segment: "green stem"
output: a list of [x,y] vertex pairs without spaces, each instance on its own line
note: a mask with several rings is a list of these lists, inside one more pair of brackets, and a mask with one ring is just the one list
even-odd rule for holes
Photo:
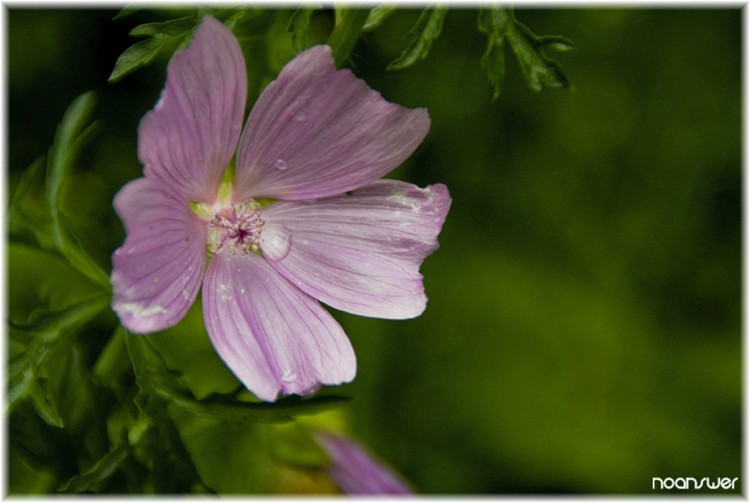
[[337,67],[341,67],[349,56],[360,36],[363,27],[370,13],[369,9],[362,9],[342,8],[340,11],[340,20],[335,27],[328,39],[328,45],[332,48],[333,54]]

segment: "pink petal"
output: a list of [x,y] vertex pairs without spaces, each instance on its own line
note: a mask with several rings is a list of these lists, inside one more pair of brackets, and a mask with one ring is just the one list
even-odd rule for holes
[[392,180],[382,180],[347,194],[310,203],[296,202],[278,202],[264,209],[262,215],[265,225],[262,236],[261,250],[271,265],[306,293],[337,309],[361,315],[395,319],[411,318],[420,315],[426,307],[426,298],[419,268],[423,259],[438,247],[437,238],[450,205],[450,199],[446,186],[439,184],[422,189],[408,183]]
[[351,344],[341,328],[327,311],[317,302],[293,286],[269,266],[264,259],[254,254],[238,255],[219,253],[211,259],[206,275],[203,293],[204,321],[215,349],[228,366],[250,391],[263,401],[274,401],[279,393],[304,395],[314,392],[323,384],[335,385],[352,380],[356,370],[355,356]]
[[168,67],[167,84],[156,107],[144,117],[139,128],[139,157],[145,168],[145,175],[159,178],[175,187],[189,199],[212,203],[222,175],[233,155],[241,129],[245,106],[247,89],[245,64],[239,44],[233,34],[217,20],[207,15],[196,30],[193,39],[185,51],[175,54]]
[[128,183],[115,195],[114,206],[126,228],[127,237],[123,245],[115,251],[112,258],[113,262],[112,282],[114,291],[112,305],[124,326],[132,332],[144,333],[160,330],[176,324],[184,315],[195,299],[201,283],[206,251],[206,225],[192,214],[179,195],[162,182],[147,178],[139,178]]
[[329,46],[316,46],[301,53],[285,66],[276,80],[268,85],[252,110],[238,147],[236,183],[239,198],[264,197],[291,200],[300,200],[337,195],[375,181],[401,164],[422,141],[431,126],[426,109],[409,109],[388,102],[349,71],[336,70]]
[[365,451],[361,446],[349,439],[323,432],[318,432],[315,436],[331,458],[331,464],[327,471],[328,475],[343,492],[352,495],[412,495],[412,490],[381,462]]

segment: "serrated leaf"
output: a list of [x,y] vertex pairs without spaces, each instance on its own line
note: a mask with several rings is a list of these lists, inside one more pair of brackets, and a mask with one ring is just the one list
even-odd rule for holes
[[376,29],[392,14],[396,11],[396,6],[392,5],[379,5],[371,10],[363,27],[362,32],[369,32]]
[[570,50],[573,46],[569,40],[560,36],[537,36],[528,28],[517,20],[511,10],[496,6],[480,10],[478,25],[480,31],[488,35],[488,44],[480,63],[486,70],[493,94],[491,99],[495,101],[501,93],[505,72],[504,53],[504,40],[507,39],[521,67],[525,80],[533,91],[541,91],[543,86],[554,87],[569,87],[569,80],[558,63],[546,57],[543,52],[544,47],[562,51]]
[[[503,33],[503,27],[497,25],[507,22],[507,18],[503,18],[495,20],[491,19],[490,11],[482,10],[479,15],[479,30],[488,34],[488,44],[484,54],[480,62],[481,66],[486,69],[487,74],[492,90],[492,101],[494,101],[500,96],[505,75],[504,41],[506,40],[504,36],[496,36],[496,33]],[[497,15],[502,16],[502,12]]]
[[444,19],[447,13],[447,8],[443,6],[439,6],[432,8],[427,8],[423,9],[416,23],[409,33],[409,41],[407,46],[399,57],[387,66],[387,70],[401,70],[410,66],[427,56],[434,40],[438,38],[442,30]]
[[147,36],[151,38],[137,42],[120,55],[110,76],[107,81],[112,83],[117,81],[141,67],[148,64],[159,55],[175,49],[187,41],[193,30],[200,20],[199,16],[188,16],[172,20],[155,23],[149,23],[137,26],[130,32],[130,36]]
[[310,18],[314,11],[322,7],[318,5],[309,5],[307,6],[296,9],[290,17],[287,27],[287,32],[291,33],[291,40],[292,46],[295,52],[300,52],[306,48],[306,39],[309,28]]

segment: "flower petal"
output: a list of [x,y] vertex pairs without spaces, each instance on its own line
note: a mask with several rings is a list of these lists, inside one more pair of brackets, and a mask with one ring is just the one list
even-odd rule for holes
[[390,470],[356,443],[348,439],[325,432],[316,432],[315,437],[329,455],[332,463],[327,470],[328,475],[343,492],[352,495],[410,495],[413,491]]
[[446,187],[442,183],[422,189],[409,183],[392,180],[381,180],[345,195],[319,200],[313,203],[293,202],[278,202],[265,208],[261,215],[265,223],[261,246],[264,256],[274,268],[311,296],[337,309],[361,315],[395,319],[412,318],[422,313],[427,303],[419,267],[424,258],[438,247],[437,238],[450,205],[450,198]]
[[204,321],[215,349],[228,366],[250,391],[263,401],[274,401],[279,393],[304,395],[314,392],[323,384],[338,384],[352,380],[356,371],[355,356],[349,340],[331,315],[316,301],[297,289],[270,267],[265,260],[255,254],[237,255],[219,253],[211,259],[206,275],[203,293]]
[[300,200],[332,196],[361,187],[378,179],[402,163],[422,141],[431,126],[426,109],[409,109],[388,102],[349,71],[336,70],[329,46],[316,46],[301,53],[285,66],[276,80],[268,85],[252,110],[239,144],[237,160],[236,189],[240,198],[263,197],[291,200]]
[[212,203],[223,173],[232,158],[241,130],[246,100],[247,89],[245,64],[239,44],[231,32],[214,18],[206,16],[196,30],[193,39],[185,51],[175,54],[169,65],[166,86],[158,103],[143,119],[139,128],[139,157],[145,168],[145,175],[159,178],[179,189],[187,198]]
[[139,178],[128,183],[116,195],[114,205],[126,228],[127,237],[123,245],[114,252],[112,277],[113,291],[112,307],[116,311],[125,327],[132,332],[143,333],[157,331],[176,324],[185,314],[194,301],[201,284],[206,252],[206,225],[194,216],[178,194],[160,181],[147,178]]

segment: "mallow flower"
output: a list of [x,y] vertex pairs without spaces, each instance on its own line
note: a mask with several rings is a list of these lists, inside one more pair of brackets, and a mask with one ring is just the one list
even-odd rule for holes
[[247,92],[247,73],[240,46],[230,30],[208,15],[198,26],[187,49],[174,55],[168,66],[166,85],[155,107],[144,116],[138,129],[138,153],[145,175],[126,184],[114,198],[114,207],[123,221],[127,237],[113,255],[113,307],[126,329],[137,334],[158,331],[179,323],[201,290],[204,320],[213,348],[244,385],[261,400],[273,401],[281,394],[307,395],[322,386],[352,381],[357,368],[353,349],[341,327],[320,304],[364,316],[399,319],[419,316],[427,306],[419,265],[437,246],[437,238],[451,203],[447,189],[441,183],[422,188],[401,181],[380,179],[414,152],[431,126],[427,111],[389,103],[348,70],[336,70],[329,46],[315,46],[297,55],[263,91],[242,128]]

